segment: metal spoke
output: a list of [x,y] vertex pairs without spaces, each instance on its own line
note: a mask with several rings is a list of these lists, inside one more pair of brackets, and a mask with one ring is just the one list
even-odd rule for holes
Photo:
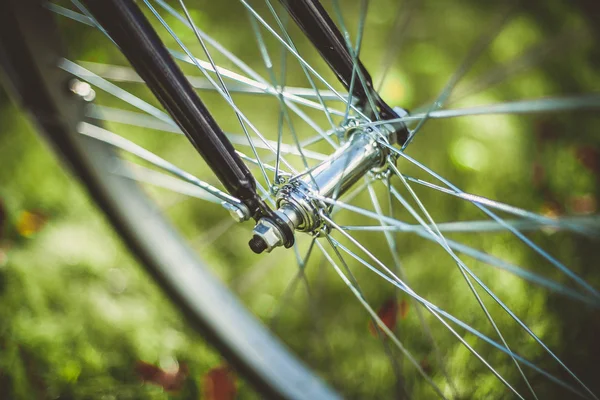
[[303,281],[305,287],[311,304],[313,303],[312,295],[305,272],[305,269],[312,254],[312,253],[316,239],[313,237],[303,258],[298,254],[297,243],[294,244],[294,248],[298,270],[292,279],[285,288],[278,301],[271,315],[269,324],[272,330],[276,330],[280,314],[284,307],[289,301],[294,294],[297,286],[300,281]]
[[[453,249],[469,256],[477,259],[487,264],[509,272],[515,275],[561,294],[600,308],[600,301],[597,299],[591,299],[563,285],[518,267],[488,254],[449,239],[446,240],[449,246]],[[325,203],[337,206],[333,213],[343,209],[384,222],[402,232],[414,233],[426,239],[435,241],[435,238],[428,234],[423,228],[402,222],[392,218],[384,216],[380,216],[373,212],[349,204],[345,202],[333,200],[322,196],[317,198]],[[341,230],[353,230],[354,227],[342,226]],[[385,230],[381,227],[376,227],[380,230]],[[360,227],[356,230],[365,230]]]
[[[357,299],[369,314],[379,330],[385,334],[414,366],[417,370],[430,385],[440,398],[446,399],[445,397],[439,388],[422,368],[410,352],[406,349],[402,343],[386,325],[368,303],[364,298],[360,291],[344,273],[318,240],[316,243],[319,248],[327,260],[332,266],[336,272]],[[339,246],[331,246],[334,250]],[[329,239],[334,243],[333,239]]]
[[140,182],[145,183],[177,193],[211,202],[211,203],[220,204],[221,200],[195,185],[153,169],[144,167],[135,163],[128,162],[119,164],[111,173],[113,173]]
[[[548,228],[559,230],[572,230],[572,226],[577,226],[581,229],[588,230],[592,234],[594,227],[600,226],[600,215],[593,215],[588,217],[560,217],[548,222],[542,221],[536,221],[525,219],[503,219],[506,224],[522,231],[536,231]],[[439,223],[436,225],[441,232],[469,233],[504,232],[508,229],[494,221],[486,220],[472,220],[468,221],[463,221]],[[418,225],[411,225],[412,228],[401,228],[394,226],[366,225],[360,226],[346,226],[346,230],[381,231],[395,232],[418,231]]]
[[351,82],[351,86],[349,90],[346,112],[344,119],[345,122],[348,117],[349,109],[349,105],[352,104],[352,90],[355,83],[355,76],[358,76],[367,98],[370,107],[376,120],[380,120],[381,119],[373,98],[372,89],[367,83],[363,73],[359,67],[358,69],[358,59],[360,52],[368,6],[368,0],[361,0],[360,7],[360,16],[358,24],[358,31],[355,48],[353,48],[350,38],[350,35],[345,25],[338,0],[334,0],[333,5],[341,27],[348,51],[352,57],[353,67]]
[[527,49],[521,54],[505,64],[500,65],[475,78],[473,81],[457,87],[448,100],[447,104],[454,103],[474,94],[479,93],[496,85],[505,81],[509,78],[527,70],[549,57],[558,53],[563,53],[566,46],[570,47],[575,44],[582,43],[587,37],[584,31],[570,28],[563,31],[555,37],[540,44],[534,45]]
[[[436,361],[451,389],[454,397],[459,397],[455,386],[442,359],[440,350],[431,332],[429,325],[424,318],[420,307],[415,307],[419,321],[424,332],[431,343],[433,348]],[[388,231],[384,231],[384,235],[395,267],[395,274],[399,276],[404,282],[407,282],[407,278],[401,263],[395,238],[393,234]],[[373,186],[370,183],[367,187],[373,206],[377,214],[381,216],[384,215]],[[393,204],[390,200],[390,211],[389,215],[393,218]],[[385,222],[379,221],[382,227],[386,227]],[[412,299],[414,305],[419,304]],[[387,182],[389,185],[389,180]]]
[[[433,111],[429,113],[427,118],[434,119],[442,119],[469,116],[485,115],[508,114],[533,114],[578,111],[592,111],[600,109],[600,94],[590,94],[570,97],[545,98],[499,103],[488,105],[455,109]],[[383,121],[378,121],[358,124],[358,128],[372,127],[391,123],[421,121],[427,114],[423,113],[418,113],[409,116]]]
[[[505,227],[515,236],[558,269],[575,281],[598,299],[600,299],[600,293],[588,283],[569,269],[562,263],[541,248],[532,241],[526,237],[520,232],[511,226],[507,224],[499,217],[485,206],[475,202],[471,203],[478,208],[491,218]],[[461,190],[444,178],[430,169],[404,153],[392,147],[389,147],[396,153],[422,169],[442,182],[456,192],[463,193]]]
[[[407,180],[444,193],[449,194],[462,199],[496,209],[521,217],[531,220],[536,224],[532,227],[549,226],[571,230],[585,235],[594,236],[600,235],[600,226],[596,226],[596,230],[593,226],[587,227],[575,224],[570,224],[568,219],[558,219],[550,218],[513,206],[483,197],[442,187],[426,181],[408,176],[403,174],[403,177]],[[510,227],[515,225],[508,224]],[[501,226],[500,224],[496,223],[496,225]]]
[[424,118],[419,121],[415,129],[411,131],[409,136],[406,141],[402,146],[404,150],[411,142],[415,136],[429,118],[430,113],[438,109],[442,108],[455,86],[460,80],[471,68],[479,58],[485,49],[487,49],[491,43],[498,35],[502,30],[512,13],[514,7],[510,2],[508,11],[502,12],[498,21],[492,24],[492,27],[486,34],[482,35],[469,52],[462,63],[451,77],[437,98],[429,108],[425,114]]
[[[336,128],[336,124],[333,121],[331,114],[322,97],[320,97],[319,92],[315,83],[311,75],[305,66],[301,62],[300,65],[310,85],[313,89],[317,95],[319,102],[322,107],[326,117],[332,128]],[[274,8],[270,0],[264,0],[268,8],[282,32],[288,44],[294,51],[298,52],[298,51],[294,44],[278,14]],[[257,20],[252,13],[250,13],[252,19],[256,24]]]
[[[397,385],[399,390],[398,394],[399,396],[401,391],[405,391],[404,380],[400,373],[400,367],[397,360],[394,356],[388,344],[385,340],[385,333],[381,331],[375,320],[371,319],[379,340],[380,340],[387,357],[390,362],[396,378]],[[353,286],[364,300],[364,296],[357,280],[340,252],[336,247],[332,239],[329,235],[325,235],[328,242],[340,263],[342,264]]]
[[[346,104],[348,103],[345,98],[338,92],[307,62],[282,38],[275,31],[245,0],[239,0],[256,18],[278,41],[283,44],[286,49],[304,66],[316,77],[330,90],[333,92],[336,97]],[[351,106],[359,115],[366,119],[370,120],[358,108]]]
[[[277,87],[278,83],[274,73],[272,63],[261,33],[260,28],[253,15],[249,13],[250,20],[254,34],[257,40],[262,58],[272,80],[272,86]],[[305,169],[309,174],[312,177],[307,159],[304,155],[301,145],[288,112],[285,102],[281,96],[278,97],[280,105],[280,109],[286,122],[296,146],[297,149],[301,156]],[[279,150],[281,142],[281,137],[282,131],[280,128],[278,138],[278,144],[277,149]],[[276,156],[277,158],[277,167],[279,164],[279,151]],[[280,23],[282,22],[278,19]]]
[[[385,273],[380,270],[348,249],[336,240],[334,240],[335,245],[343,250],[352,257],[384,280],[398,288],[419,302],[453,334],[464,346],[491,370],[491,366],[453,329],[449,326],[445,320],[449,320],[502,352],[515,358],[524,365],[543,375],[552,381],[583,398],[587,398],[584,394],[565,382],[551,374],[519,355],[509,350],[454,316],[420,296],[399,278],[390,273],[389,269],[368,251],[365,252],[373,261],[387,272]],[[499,376],[492,370],[493,374]]]
[[[433,231],[429,226],[404,199],[400,195],[394,187],[390,187],[390,191],[429,234],[439,239],[438,242],[453,259],[458,267],[470,290],[473,295],[504,346],[510,351],[510,348],[504,337],[473,284],[465,271],[468,269],[464,263],[456,255],[448,245],[444,236],[439,230],[435,222],[427,210],[414,191],[391,160],[389,160],[389,167],[399,178],[431,225],[433,226]],[[512,359],[519,372],[533,396],[537,400],[537,395],[531,386],[529,381],[525,375],[516,359],[511,356]],[[479,279],[476,280],[479,284]]]
[[331,358],[331,349],[329,341],[326,338],[326,333],[322,325],[322,319],[320,315],[319,304],[319,300],[317,296],[309,285],[308,279],[305,272],[310,258],[313,253],[316,238],[312,238],[304,257],[299,254],[297,242],[294,245],[295,258],[298,265],[298,271],[292,280],[286,287],[278,302],[278,306],[271,315],[270,322],[271,329],[275,330],[279,315],[286,302],[292,297],[297,287],[298,283],[302,282],[305,288],[308,297],[308,301],[311,319],[314,321],[314,333],[316,342],[324,346],[327,354],[326,357]]
[[161,121],[170,125],[176,125],[169,115],[139,98],[102,78],[77,64],[67,59],[62,59],[59,64],[60,68],[95,86],[141,110]]
[[[281,45],[280,54],[280,74],[279,85],[278,87],[280,91],[284,90],[287,83],[287,69],[288,65],[287,60],[287,53],[284,47]],[[280,103],[280,108],[278,114],[278,128],[277,130],[278,134],[277,139],[278,145],[277,150],[279,155],[279,147],[283,138],[284,120],[284,115],[283,108]],[[274,181],[278,183],[280,182],[279,173],[279,161],[276,155],[276,168]],[[254,18],[249,13],[252,24],[254,30],[260,32],[260,28]],[[285,28],[288,26],[289,20],[286,13],[286,17],[282,22]],[[273,68],[268,69],[273,75]],[[273,76],[273,82],[277,81]]]
[[[92,104],[86,111],[87,116],[95,119],[126,124],[129,125],[152,129],[179,134],[183,134],[173,121],[169,124],[159,121],[152,117],[143,114],[120,109]],[[250,146],[245,137],[241,135],[224,132],[232,144],[243,146]],[[289,155],[300,156],[295,146],[288,144],[282,143],[280,151],[284,154]],[[308,150],[303,150],[305,156],[311,159],[321,161],[326,159],[328,155]],[[277,145],[276,142],[267,140],[267,145],[261,141],[253,140],[253,144],[257,148],[269,150]],[[266,168],[275,168],[264,164]]]
[[189,183],[201,189],[220,200],[240,207],[243,203],[238,199],[201,180],[136,144],[126,139],[103,128],[84,122],[79,124],[78,131],[82,134],[104,142],[129,153],[159,168],[176,176],[184,181]]
[[[105,79],[116,82],[137,83],[144,83],[143,79],[130,67],[86,61],[78,61],[78,63]],[[222,76],[237,82],[238,83],[226,83],[229,92],[234,93],[255,95],[272,96],[275,94],[273,88],[262,83],[242,76],[223,67],[217,66],[216,69]],[[286,87],[281,90],[282,96],[288,100],[305,105],[311,108],[320,109],[320,104],[302,100],[298,101],[297,97],[307,100],[313,97],[317,97],[313,89],[297,87]],[[215,91],[213,85],[206,79],[200,76],[186,75],[187,79],[194,88],[200,90]],[[324,100],[332,100],[330,91],[319,91]],[[212,67],[208,64],[204,66],[208,71],[213,72]],[[185,60],[191,63],[190,57],[185,56]],[[338,111],[333,109],[332,114]]]
[[386,79],[391,67],[398,56],[405,38],[407,29],[411,22],[411,19],[416,8],[416,0],[407,0],[406,2],[400,3],[391,29],[386,41],[390,45],[388,45],[381,62],[381,72],[379,76],[379,82],[376,86],[376,91],[380,92]]

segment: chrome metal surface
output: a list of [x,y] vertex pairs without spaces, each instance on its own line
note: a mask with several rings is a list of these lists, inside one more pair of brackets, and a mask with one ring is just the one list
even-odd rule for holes
[[[278,228],[269,218],[261,218],[253,229],[254,236],[251,242],[251,247],[254,251],[259,252],[265,251],[270,252],[276,247],[283,245],[284,241],[283,233]],[[253,241],[255,246],[260,246],[260,251],[257,251],[253,245]]]
[[248,209],[242,204],[234,204],[226,202],[222,202],[221,204],[225,209],[229,211],[230,214],[235,221],[239,223],[243,222],[249,219],[250,217]]
[[96,96],[96,94],[94,90],[89,83],[82,81],[78,79],[72,79],[69,83],[69,90],[73,93],[81,97],[84,101],[90,102],[94,100]]
[[[319,235],[324,225],[320,212],[329,207],[315,198],[320,197],[337,198],[343,194],[362,177],[371,171],[379,175],[387,168],[386,163],[389,153],[389,149],[379,144],[377,140],[383,138],[391,144],[396,142],[395,131],[392,126],[384,126],[380,129],[366,128],[357,128],[353,123],[345,134],[345,143],[327,159],[313,169],[306,173],[290,180],[280,186],[276,196],[277,214],[294,230],[311,233],[315,235]],[[255,242],[260,244],[257,252],[266,251],[270,252],[274,248],[280,246],[283,241],[281,233],[276,226],[265,219],[261,219],[254,228]]]

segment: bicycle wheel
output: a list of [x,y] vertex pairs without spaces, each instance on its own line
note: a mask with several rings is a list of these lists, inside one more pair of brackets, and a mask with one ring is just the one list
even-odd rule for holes
[[[161,222],[133,183],[137,180],[159,206],[174,200],[170,191],[200,199],[171,206],[164,212],[189,240],[198,235],[203,257],[257,315],[267,320],[283,340],[346,395],[357,397],[498,397],[506,393],[520,397],[564,398],[566,393],[595,398],[596,389],[585,368],[591,358],[576,352],[580,339],[592,353],[596,325],[574,329],[593,316],[599,304],[594,244],[600,232],[593,202],[598,193],[596,115],[575,111],[599,109],[600,99],[589,91],[599,82],[593,67],[595,33],[580,10],[565,4],[498,7],[494,12],[467,1],[458,3],[451,17],[437,11],[434,4],[363,2],[351,5],[332,2],[329,12],[374,77],[382,97],[415,111],[399,119],[412,129],[405,146],[391,146],[388,138],[375,138],[388,162],[360,177],[350,188],[336,188],[327,197],[308,192],[309,199],[319,201],[319,225],[298,233],[294,250],[278,249],[251,262],[246,243],[251,236],[252,224],[235,225],[198,179],[216,185],[212,173],[198,161],[187,142],[176,135],[160,135],[149,130],[180,133],[168,115],[156,107],[141,82],[78,2],[71,9],[52,3],[46,8],[58,15],[65,37],[76,37],[75,32],[89,32],[86,44],[71,40],[70,57],[56,63],[64,75],[45,74],[51,104],[63,107],[70,123],[64,134],[51,134],[129,244],[171,296],[231,361],[271,396],[315,398],[335,396],[299,366],[275,340],[254,326],[244,310],[226,311],[224,305],[237,303],[198,264],[179,238]],[[374,106],[354,104],[307,42],[275,4],[251,5],[244,1],[213,6],[213,14],[158,1],[141,4],[158,28],[167,28],[162,36],[217,120],[228,134],[253,171],[259,188],[275,209],[280,190],[297,176],[311,176],[316,167],[351,140],[350,131],[377,130],[390,121],[379,121]],[[74,129],[83,116],[66,105],[64,85],[73,76],[94,86],[96,101],[79,109],[87,118]],[[33,73],[23,65],[39,65],[42,58],[38,36],[32,58],[12,69],[24,77]],[[307,303],[286,307],[299,285],[306,287]],[[247,40],[231,41],[232,26],[258,44],[250,50]],[[582,133],[568,149],[560,130]],[[403,32],[404,56],[398,60],[398,45],[393,38]],[[89,87],[75,83],[73,90],[91,98]],[[574,43],[567,57],[557,57],[567,43]],[[357,72],[352,85],[365,85],[364,77]],[[31,22],[22,25],[24,35],[32,34]],[[360,315],[351,304],[357,301],[366,311]],[[389,28],[389,40],[381,40],[382,29]],[[46,130],[56,129],[36,115]],[[467,363],[468,352],[481,364]],[[254,71],[265,64],[265,78]],[[34,21],[19,14],[15,21]],[[222,42],[238,48],[227,52]],[[442,27],[453,31],[441,38]],[[16,89],[27,98],[25,85]],[[116,153],[125,161],[115,165]],[[461,108],[441,108],[454,103]],[[586,216],[566,216],[566,211]]]

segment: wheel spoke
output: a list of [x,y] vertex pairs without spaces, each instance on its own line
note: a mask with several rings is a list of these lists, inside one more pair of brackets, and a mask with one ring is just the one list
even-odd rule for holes
[[59,65],[60,68],[97,87],[139,109],[159,120],[169,125],[176,126],[176,125],[169,115],[139,98],[115,85],[77,64],[71,61],[64,59],[62,59]]
[[[316,77],[339,99],[347,105],[346,99],[329,84],[314,68],[299,55],[297,51],[282,38],[275,31],[245,0],[239,0],[256,18],[279,42],[283,44],[286,49],[305,67]],[[366,119],[369,119],[358,108],[351,106],[359,115]]]
[[[532,228],[548,226],[566,229],[586,235],[591,236],[596,236],[600,235],[600,225],[596,227],[576,224],[570,224],[568,219],[560,219],[550,218],[500,202],[483,197],[442,187],[426,181],[408,176],[403,174],[403,177],[407,180],[424,186],[468,201],[472,203],[476,203],[508,213],[517,216],[522,217],[533,222]],[[515,226],[505,221],[506,225],[513,227]],[[504,225],[495,222],[499,228]],[[591,220],[595,217],[589,217]]]
[[[119,123],[146,128],[179,134],[183,134],[174,122],[168,124],[146,115],[125,110],[102,106],[92,105],[86,112],[87,116],[95,119]],[[225,134],[233,145],[250,146],[246,139],[243,135],[235,134],[226,132]],[[289,155],[300,156],[295,146],[282,142],[280,151],[284,154]],[[303,150],[305,156],[311,159],[320,161],[324,160],[328,157],[324,154],[308,150]],[[253,144],[257,148],[269,150],[277,145],[276,142],[267,140],[268,146],[261,141],[253,140]],[[270,168],[275,169],[267,164],[262,164],[268,169]],[[257,163],[254,159],[253,163]]]
[[[123,66],[85,61],[78,61],[78,63],[103,78],[113,82],[136,83],[144,84],[143,80],[132,68]],[[227,88],[229,92],[243,94],[269,96],[274,96],[273,88],[261,83],[242,76],[223,67],[217,66],[215,71],[219,71],[223,77],[236,81],[236,83],[227,83]],[[303,101],[313,97],[317,97],[313,89],[297,87],[286,87],[281,90],[281,93],[286,100],[305,105],[311,108],[320,109],[320,104],[308,101]],[[200,90],[215,91],[213,85],[206,79],[202,77],[191,75],[186,75],[187,79],[194,88]],[[332,95],[327,91],[320,91],[320,94],[324,100],[331,100]],[[186,62],[192,63],[188,56],[180,55],[178,59],[184,58]],[[210,72],[214,72],[208,63],[204,67]],[[331,110],[332,114],[338,112],[337,110]]]
[[482,35],[469,52],[462,63],[450,78],[437,98],[428,109],[423,118],[418,123],[416,127],[410,134],[406,141],[402,146],[404,150],[411,142],[415,136],[429,118],[431,113],[436,110],[442,108],[454,88],[462,78],[471,68],[491,43],[501,32],[513,11],[514,5],[510,4],[507,11],[500,12],[500,17],[497,22],[492,23],[492,27],[486,34]]
[[[420,307],[415,307],[416,312],[423,331],[432,345],[436,361],[450,387],[455,398],[459,396],[456,388],[443,361],[439,347],[431,332],[430,326],[424,318]],[[399,257],[395,236],[390,231],[384,231],[384,235],[389,249],[390,254],[394,263],[394,273],[399,276],[402,280],[408,284],[407,277]],[[379,216],[384,215],[373,186],[370,183],[367,187],[374,209]],[[389,214],[393,219],[393,201],[389,202],[390,210]],[[381,227],[387,226],[384,221],[379,221]],[[411,299],[414,305],[419,304],[413,299]],[[388,179],[388,188],[390,183]],[[391,192],[389,192],[391,197]]]
[[220,204],[221,200],[195,185],[153,169],[147,168],[137,164],[128,162],[130,163],[123,163],[116,168],[112,173],[140,182],[145,183],[187,196],[209,201],[210,203]]
[[[536,231],[548,228],[559,230],[572,230],[572,226],[577,226],[581,229],[588,230],[590,234],[593,233],[593,229],[600,224],[600,215],[595,215],[588,217],[561,217],[554,219],[550,222],[527,220],[529,219],[504,219],[505,224],[522,231]],[[464,221],[440,223],[436,225],[441,232],[469,233],[504,232],[508,229],[505,226],[494,221],[485,220],[469,221]],[[346,226],[347,230],[379,231],[382,232],[386,231],[391,232],[418,231],[418,225],[411,225],[411,228],[402,228],[394,226],[367,225],[361,226]]]
[[451,332],[460,342],[498,377],[492,367],[453,329],[449,326],[445,320],[449,320],[497,349],[515,358],[524,365],[543,375],[552,381],[583,398],[587,398],[584,394],[567,383],[551,374],[519,355],[507,349],[472,327],[449,313],[420,296],[400,279],[389,272],[383,263],[367,251],[366,254],[375,261],[375,263],[384,269],[386,273],[381,271],[362,258],[353,253],[340,243],[334,240],[335,245],[343,250],[382,279],[395,286],[416,300],[421,304]]
[[[272,87],[279,87],[273,68],[271,60],[260,31],[260,28],[253,15],[249,14],[250,21],[253,29],[254,34],[257,40],[262,58],[266,68],[267,69],[272,80]],[[283,97],[280,95],[278,98],[280,106],[280,110],[289,129],[298,151],[301,156],[305,169],[310,175],[309,165],[307,159],[304,155],[301,144],[295,131],[293,123],[290,117]],[[279,151],[281,142],[282,130],[280,128],[278,137],[277,146],[278,151],[276,156],[277,158],[276,165],[279,165]],[[325,113],[330,117],[328,112]],[[333,148],[337,147],[335,144]],[[280,23],[282,22],[278,19]]]
[[[319,241],[315,242],[327,260],[363,307],[367,311],[379,330],[387,336],[411,363],[429,384],[439,397],[445,399],[445,397],[439,388],[422,368],[410,352],[406,349],[402,343],[386,325],[363,297],[362,293],[344,273]],[[339,246],[331,246],[334,250]],[[329,239],[334,243],[336,242],[332,239]]]
[[[491,255],[454,241],[446,239],[449,246],[453,249],[490,265],[506,271],[515,275],[561,294],[568,296],[576,300],[581,301],[596,307],[600,307],[600,301],[595,298],[590,298],[581,294],[576,291],[549,279],[543,277],[514,265]],[[423,228],[399,221],[395,219],[384,216],[380,216],[375,213],[347,203],[323,197],[316,197],[325,203],[339,207],[331,213],[345,209],[370,218],[386,223],[388,227],[368,227],[368,230],[376,230],[383,231],[390,227],[400,232],[414,233],[428,240],[435,241],[435,238],[428,234]],[[364,227],[342,226],[341,229],[345,231],[360,230],[365,230]]]
[[306,267],[312,254],[316,238],[312,238],[304,257],[300,257],[297,243],[294,244],[294,249],[298,270],[292,279],[288,284],[279,298],[269,319],[270,319],[269,325],[274,332],[277,327],[280,314],[285,306],[287,305],[294,294],[297,286],[301,281],[303,282],[311,305],[310,308],[313,309],[312,305],[314,302],[310,288],[305,272]]
[[[441,318],[439,314],[441,310],[437,307],[433,308],[431,303],[420,297],[399,278],[391,272],[387,266],[378,259],[355,239],[342,230],[330,219],[324,215],[322,216],[330,225],[341,233],[365,254],[381,267],[387,273],[385,274],[375,268],[382,277],[386,277],[390,282],[394,282],[396,286],[417,300],[422,304],[460,340],[467,348],[475,356],[508,388],[520,398],[523,399],[516,390],[477,352]],[[515,354],[503,346],[495,344],[509,354]],[[360,262],[360,257],[356,256],[355,259]],[[338,241],[337,246],[343,248]],[[475,330],[469,326],[470,330]]]
[[387,38],[386,43],[389,43],[381,62],[381,72],[379,76],[379,82],[376,86],[377,93],[382,90],[384,83],[391,68],[400,53],[406,34],[416,8],[417,0],[408,0],[408,1],[400,3],[391,29]]
[[346,44],[346,46],[352,58],[353,66],[351,81],[348,97],[344,122],[347,121],[348,116],[352,102],[352,94],[356,76],[358,77],[366,95],[370,107],[376,120],[380,120],[380,116],[374,101],[372,93],[372,89],[367,83],[363,73],[359,66],[358,60],[361,48],[364,29],[368,6],[368,0],[361,0],[360,5],[360,16],[358,24],[358,32],[355,47],[353,48],[349,33],[345,25],[338,0],[334,0],[333,4]]
[[555,37],[540,44],[534,45],[527,49],[521,54],[505,64],[500,65],[477,77],[473,81],[457,87],[447,102],[449,104],[459,101],[467,97],[484,91],[496,85],[506,81],[507,79],[527,70],[551,56],[564,51],[565,47],[570,47],[575,44],[582,43],[586,38],[584,31],[568,28]]
[[[549,262],[554,266],[572,279],[598,299],[600,299],[600,293],[588,283],[569,269],[562,263],[541,248],[532,241],[526,237],[520,232],[511,226],[507,224],[499,217],[485,206],[475,202],[471,203],[478,208],[491,218],[506,228],[516,237]],[[445,184],[447,186],[456,192],[463,193],[460,189],[430,169],[404,153],[392,147],[387,147],[392,149],[397,154],[411,162]]]
[[[419,198],[403,176],[390,159],[389,166],[391,169],[399,178],[431,225],[433,230],[429,226],[401,196],[393,186],[390,187],[390,191],[429,234],[439,240],[438,242],[445,251],[452,257],[460,271],[471,292],[506,349],[511,350],[504,337],[473,284],[465,271],[468,269],[461,259],[457,257],[453,251],[448,245],[446,239],[437,227],[435,222]],[[537,399],[537,395],[531,386],[529,381],[522,370],[517,360],[511,356],[512,360],[517,368],[521,376],[535,399]],[[479,279],[477,277],[477,282],[481,284]]]
[[191,184],[201,189],[222,201],[238,206],[242,204],[240,200],[203,181],[163,159],[153,153],[126,139],[103,128],[84,122],[79,125],[78,131],[82,134],[104,142],[122,150],[152,164],[157,167],[176,176],[182,180]]
[[360,124],[357,126],[360,128],[372,127],[391,123],[420,121],[426,116],[431,119],[443,119],[470,116],[505,114],[533,114],[563,112],[582,111],[592,111],[600,109],[600,94],[585,95],[566,97],[544,98],[492,104],[488,105],[455,109],[433,111],[428,114],[420,113],[385,121],[378,121]]

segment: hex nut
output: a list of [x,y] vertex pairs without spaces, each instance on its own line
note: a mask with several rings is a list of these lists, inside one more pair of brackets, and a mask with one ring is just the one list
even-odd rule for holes
[[265,218],[262,218],[253,229],[253,233],[263,239],[267,245],[266,251],[269,252],[274,248],[282,244],[283,242],[279,230],[272,222]]

